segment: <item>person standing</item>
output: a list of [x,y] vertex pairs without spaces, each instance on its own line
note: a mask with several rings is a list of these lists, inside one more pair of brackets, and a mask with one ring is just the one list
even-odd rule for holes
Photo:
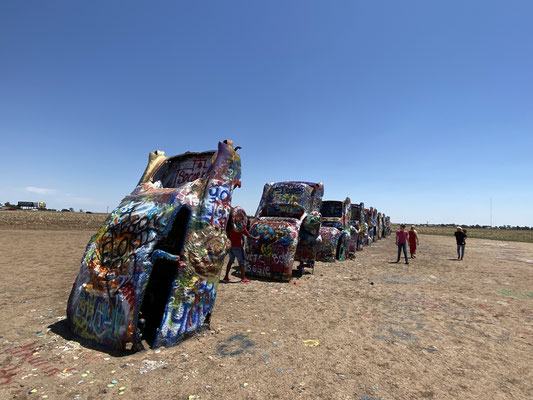
[[416,258],[416,250],[419,243],[418,235],[414,225],[411,225],[411,229],[410,229],[408,238],[409,240],[409,244],[410,254],[411,258]]
[[458,260],[463,260],[465,248],[465,241],[467,237],[466,233],[463,230],[459,225],[454,235],[456,239]]
[[241,278],[241,282],[247,283],[251,281],[245,277],[245,267],[243,243],[244,235],[255,240],[259,240],[259,237],[255,237],[250,234],[246,228],[246,224],[241,221],[236,221],[237,218],[234,217],[234,210],[238,208],[236,207],[231,214],[227,225],[228,229],[227,233],[231,243],[231,247],[229,251],[229,261],[226,268],[226,272],[223,281],[230,281],[229,273],[232,265],[236,257],[240,268]]
[[407,244],[408,232],[405,228],[406,226],[407,225],[403,224],[399,227],[401,228],[396,233],[396,243],[398,247],[398,254],[396,264],[400,261],[401,253],[402,249],[404,254],[405,260],[405,264],[409,264],[408,260],[407,251]]

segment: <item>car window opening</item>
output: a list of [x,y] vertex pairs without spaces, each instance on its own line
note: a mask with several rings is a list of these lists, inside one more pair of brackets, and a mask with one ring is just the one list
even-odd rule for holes
[[303,216],[305,212],[304,208],[297,204],[278,204],[269,204],[264,207],[260,214],[261,217],[285,217],[299,219]]
[[210,150],[209,152],[199,153],[192,153],[168,158],[159,168],[154,174],[152,180],[153,182],[160,181],[163,188],[176,188],[188,182],[204,177],[211,165],[212,158],[215,152]]
[[343,214],[343,203],[338,201],[323,201],[322,204],[320,212],[321,212],[322,217],[329,217],[342,218]]

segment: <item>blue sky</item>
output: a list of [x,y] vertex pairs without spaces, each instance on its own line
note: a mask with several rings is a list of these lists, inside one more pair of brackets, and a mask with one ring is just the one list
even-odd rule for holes
[[214,149],[219,140],[229,138],[241,147],[243,188],[235,190],[233,203],[254,214],[265,182],[288,180],[324,181],[326,199],[351,199],[382,210],[396,222],[490,224],[490,199],[494,224],[533,225],[533,72],[533,1],[344,1],[228,0],[224,1],[87,1],[5,1],[0,4],[0,176],[2,183],[0,201],[46,201],[49,207],[104,211],[114,208],[134,187],[144,169],[149,151],[164,150],[167,155]]

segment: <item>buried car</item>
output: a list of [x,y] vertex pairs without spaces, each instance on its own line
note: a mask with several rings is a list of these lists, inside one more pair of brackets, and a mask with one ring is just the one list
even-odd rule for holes
[[361,202],[360,204],[351,204],[351,217],[350,221],[351,225],[350,250],[350,255],[354,254],[357,251],[361,251],[368,240],[368,233],[365,229],[364,216],[364,203]]
[[323,194],[323,183],[291,181],[265,184],[262,197],[253,222],[250,228],[250,234],[260,238],[256,240],[248,240],[246,271],[248,275],[286,281],[291,279],[294,259],[301,262],[301,268],[307,266],[314,267],[317,244],[320,240],[319,236],[320,220],[319,210]]
[[389,236],[390,234],[390,217],[383,214],[382,217],[382,237],[385,238]]
[[163,152],[150,153],[148,166],[134,191],[123,199],[117,208],[113,210],[104,224],[88,243],[77,278],[74,283],[67,305],[67,317],[70,328],[77,335],[112,349],[124,350],[129,342],[137,351],[144,348],[142,340],[152,347],[174,345],[188,335],[207,325],[214,305],[220,270],[229,245],[225,230],[230,211],[233,188],[240,187],[241,163],[231,141],[218,142],[218,150],[165,157]]
[[329,262],[337,260],[344,260],[349,256],[350,234],[351,227],[350,223],[351,207],[351,202],[348,197],[343,201],[323,201],[320,211],[322,215],[322,223],[320,229],[320,234],[322,241],[318,247],[316,259],[320,261],[324,261]]
[[378,210],[376,220],[377,221],[376,226],[376,235],[380,241],[383,236],[383,220],[380,212]]
[[368,238],[367,245],[371,245],[371,242],[372,244],[374,240],[373,215],[373,208],[371,207],[369,208],[365,208],[364,210],[365,218],[365,222],[368,227]]

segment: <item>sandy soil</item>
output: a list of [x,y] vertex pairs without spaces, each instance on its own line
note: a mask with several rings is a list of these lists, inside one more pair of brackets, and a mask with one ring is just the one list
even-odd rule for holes
[[28,229],[33,230],[37,229],[56,230],[93,230],[96,232],[100,226],[104,223],[108,215],[104,213],[91,213],[91,214],[76,212],[33,211],[25,211],[18,210],[14,211],[0,211],[0,229]]
[[533,244],[469,239],[465,261],[456,261],[453,237],[422,236],[419,257],[408,265],[393,263],[396,249],[392,238],[385,239],[357,254],[356,260],[333,263],[318,263],[314,275],[308,274],[288,284],[255,280],[248,284],[234,283],[220,284],[210,331],[205,331],[172,348],[145,351],[133,354],[115,354],[92,348],[70,335],[64,324],[66,302],[88,239],[97,230],[61,229],[57,223],[53,230],[0,227],[0,345],[0,399],[94,399],[111,398],[182,399],[490,399],[533,399]]

